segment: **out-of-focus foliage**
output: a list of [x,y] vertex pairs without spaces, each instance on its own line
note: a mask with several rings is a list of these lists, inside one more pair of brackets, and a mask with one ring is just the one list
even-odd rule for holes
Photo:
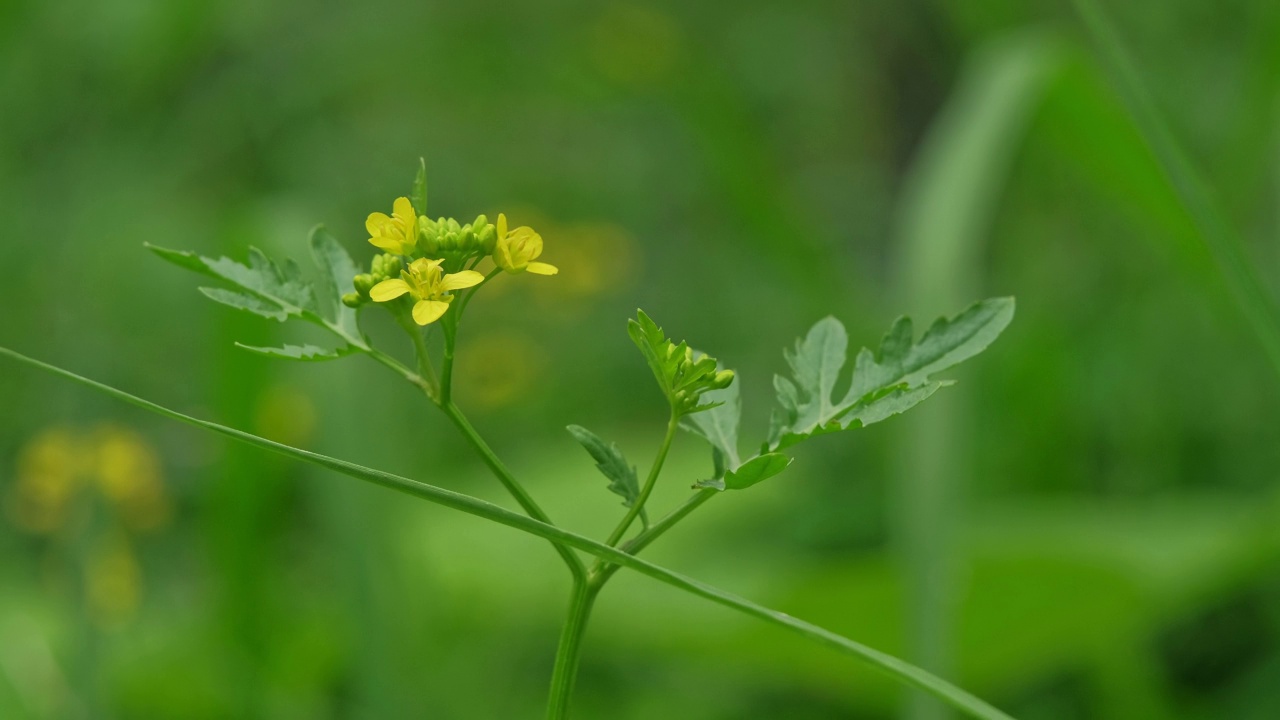
[[[5,344],[227,424],[500,500],[500,489],[400,380],[364,358],[311,366],[275,362],[234,347],[324,344],[324,336],[212,304],[141,246],[188,247],[213,258],[260,246],[269,257],[305,256],[309,229],[319,222],[363,265],[364,217],[406,188],[416,157],[428,157],[432,211],[464,218],[508,208],[512,225],[533,225],[556,249],[556,282],[513,284],[469,309],[455,392],[557,521],[602,536],[621,512],[561,428],[581,421],[642,465],[659,440],[665,409],[624,332],[637,304],[752,380],[786,370],[777,348],[833,310],[863,342],[903,311],[926,320],[978,296],[1017,295],[1019,316],[1000,343],[929,403],[953,418],[927,447],[965,447],[946,467],[952,588],[943,609],[954,680],[1021,718],[1273,718],[1280,710],[1280,388],[1175,195],[1094,60],[1066,5],[979,0],[947,3],[473,3],[29,2],[0,3],[0,267],[0,339]],[[546,544],[166,425],[53,380],[6,367],[0,375],[0,718],[63,717],[87,711],[124,717],[522,717],[542,701],[566,593]],[[905,419],[806,443],[788,472],[745,493],[726,494],[650,550],[655,560],[876,646],[908,655],[913,562],[900,517]],[[622,572],[595,612],[576,703],[579,717],[894,717],[906,704],[898,686],[801,643]],[[1155,99],[1244,237],[1265,282],[1276,287],[1280,6],[1237,0],[1225,3],[1129,2],[1110,9]],[[145,533],[108,529],[125,517],[92,491],[55,534],[30,532],[29,459],[65,424],[127,428],[156,459],[168,520]],[[651,503],[661,512],[707,475],[706,446],[682,435]],[[744,438],[765,435],[770,388],[743,384]],[[977,229],[946,252],[935,224]],[[1014,41],[1055,53],[1052,64],[1000,49]],[[941,193],[921,191],[922,168],[942,165]],[[373,324],[369,331],[394,347],[396,328]]]

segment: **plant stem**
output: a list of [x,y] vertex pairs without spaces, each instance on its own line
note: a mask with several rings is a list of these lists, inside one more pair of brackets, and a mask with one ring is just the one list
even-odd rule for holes
[[595,574],[590,574],[584,577],[575,578],[569,610],[559,641],[547,704],[547,720],[563,720],[568,717],[569,707],[581,657],[581,645],[595,600],[602,586]]
[[[721,493],[713,489],[702,489],[693,495],[684,503],[647,529],[623,545],[619,548],[628,554],[635,555],[645,548],[699,507]],[[621,566],[598,560],[592,570],[595,582],[602,587]]]
[[655,459],[641,492],[625,516],[606,541],[607,545],[616,546],[635,519],[643,509],[655,485],[677,430],[680,416],[673,410],[668,423],[667,430],[658,454]]
[[444,340],[444,345],[440,386],[440,401],[442,405],[451,403],[451,390],[454,360],[454,351],[456,342],[458,314],[459,310],[451,314],[447,312],[442,321]]
[[555,544],[569,546],[608,560],[676,588],[776,626],[787,628],[811,640],[856,658],[901,682],[927,690],[973,717],[985,720],[1013,720],[1010,716],[965,691],[902,660],[786,614],[775,611],[704,583],[637,558],[623,551],[550,524],[521,515],[488,502],[425,483],[271,441],[237,429],[188,415],[0,346],[0,356],[37,368],[164,417],[228,437],[234,440],[397,491],[543,538]]
[[[492,472],[530,517],[547,524],[553,525],[550,519],[504,465],[455,404],[449,402],[441,405],[441,409],[455,424]],[[559,544],[552,544],[565,562],[576,582],[586,577],[586,565],[572,549]]]

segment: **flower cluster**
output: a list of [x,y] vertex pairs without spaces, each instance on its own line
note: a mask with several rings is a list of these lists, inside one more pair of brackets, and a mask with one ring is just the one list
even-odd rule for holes
[[[478,216],[473,222],[462,224],[452,218],[433,219],[420,214],[408,198],[400,197],[394,201],[391,215],[374,211],[365,221],[370,243],[385,252],[373,259],[369,272],[356,276],[353,283],[356,291],[341,298],[347,306],[356,307],[370,301],[377,303],[396,303],[406,296],[412,303],[392,307],[407,307],[417,325],[429,325],[444,316],[456,297],[456,291],[477,287],[500,272],[554,275],[559,271],[555,266],[537,261],[543,250],[543,238],[530,227],[524,226],[509,229],[506,216],[499,213],[496,224],[490,223],[485,215]],[[475,269],[488,259],[495,266],[486,274]]]

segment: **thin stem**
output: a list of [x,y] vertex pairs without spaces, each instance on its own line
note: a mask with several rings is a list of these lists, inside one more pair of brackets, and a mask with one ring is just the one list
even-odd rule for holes
[[240,430],[190,416],[63,369],[0,347],[0,356],[37,368],[170,419],[204,429],[244,443],[479,517],[543,538],[553,543],[579,549],[684,591],[777,626],[789,629],[809,639],[859,659],[901,682],[928,690],[973,717],[987,720],[1011,720],[1010,716],[965,691],[902,660],[783,613],[774,611],[735,595],[640,559],[622,551],[553,525],[523,516],[485,501],[407,478],[271,441]]
[[595,600],[602,586],[594,576],[575,577],[569,611],[559,640],[547,706],[547,720],[562,720],[568,717],[569,707],[581,657],[581,645]]
[[456,340],[459,310],[452,313],[447,312],[442,320],[444,339],[444,345],[440,386],[440,400],[442,404],[451,403],[451,391]]
[[[454,403],[441,404],[441,408],[455,424],[492,472],[529,516],[548,525],[554,525],[546,514],[514,477]],[[559,544],[554,544],[555,549],[565,562],[576,581],[586,576],[586,566],[580,557],[572,550]]]
[[424,391],[430,396],[434,392],[428,379],[415,372],[392,357],[378,350],[370,348],[364,350],[371,358],[399,374],[412,384]]
[[[407,313],[392,310],[393,314],[402,328],[410,338],[414,346],[418,370],[418,378],[423,381],[419,384],[434,403],[440,404],[439,382],[436,378],[434,368],[430,362],[429,351],[423,332],[413,321]],[[370,355],[387,357],[379,351],[370,349]]]
[[[721,493],[713,489],[702,489],[693,495],[680,506],[620,547],[622,551],[635,556],[703,504]],[[596,583],[602,587],[621,566],[598,560],[592,570]]]
[[607,545],[616,546],[635,519],[643,509],[656,483],[678,428],[679,416],[674,410],[670,417],[667,429],[661,447],[643,487],[638,497],[622,520],[611,534],[606,542]]

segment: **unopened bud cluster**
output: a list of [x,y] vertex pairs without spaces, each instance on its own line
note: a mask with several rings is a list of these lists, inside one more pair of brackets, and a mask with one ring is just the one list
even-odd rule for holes
[[676,365],[671,399],[674,409],[678,412],[684,414],[696,411],[700,406],[702,392],[724,389],[731,385],[735,376],[732,370],[717,370],[718,364],[716,359],[704,354],[696,353],[684,343],[676,345],[668,341],[667,346],[668,360],[678,358]]
[[462,225],[455,219],[442,217],[435,220],[422,216],[417,219],[418,245],[427,256],[454,255],[463,257],[488,255],[493,252],[497,239],[497,228],[489,221],[485,215],[481,214],[473,222]]
[[349,307],[356,308],[370,301],[370,292],[374,286],[388,279],[399,278],[404,267],[404,263],[399,256],[387,253],[376,255],[372,260],[370,272],[358,275],[353,278],[355,292],[347,294],[342,297],[342,302]]

